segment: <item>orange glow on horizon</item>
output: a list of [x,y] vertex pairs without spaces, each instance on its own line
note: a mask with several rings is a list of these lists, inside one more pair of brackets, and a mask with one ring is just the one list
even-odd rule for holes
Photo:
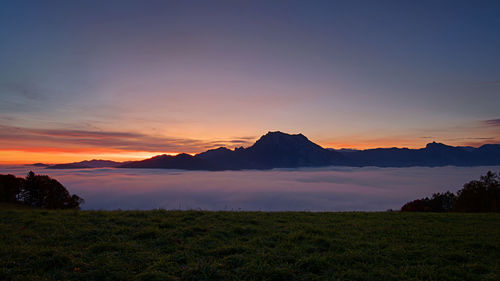
[[31,164],[36,163],[53,164],[77,162],[87,160],[97,159],[117,161],[121,162],[126,161],[134,161],[146,159],[155,156],[163,154],[170,155],[175,155],[180,154],[175,152],[156,152],[134,151],[127,151],[97,150],[90,150],[64,151],[53,149],[48,149],[44,151],[40,150],[37,151],[33,150],[28,151],[20,150],[0,150],[0,164]]
[[438,138],[434,139],[428,138],[413,139],[407,138],[379,139],[365,140],[353,138],[351,142],[334,141],[318,142],[318,144],[325,148],[344,149],[353,149],[362,150],[380,148],[394,148],[392,147],[415,149],[425,148],[428,143],[437,142],[452,146],[466,146],[479,147],[482,145],[490,143],[499,143],[498,139],[465,142],[461,139],[455,140],[442,140]]
[[[174,156],[185,152],[170,152],[128,151],[114,149],[89,147],[77,148],[50,148],[36,147],[34,148],[0,150],[0,164],[31,164],[36,163],[53,164],[77,162],[87,160],[97,159],[117,161],[135,161],[147,159],[162,154],[170,155]],[[363,149],[367,149],[381,147],[394,147],[394,142],[384,141],[378,141],[362,142],[364,141],[346,143],[344,142],[316,142],[324,148],[333,148],[338,149],[342,148]],[[403,147],[418,148],[425,146],[413,145]],[[203,151],[199,151],[195,153],[188,153],[186,154],[194,155]]]

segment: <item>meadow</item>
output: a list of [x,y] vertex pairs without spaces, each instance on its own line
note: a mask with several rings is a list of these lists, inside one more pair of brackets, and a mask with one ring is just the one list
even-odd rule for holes
[[500,280],[500,214],[368,212],[248,212],[168,211],[162,210],[140,211],[78,211],[74,210],[54,211],[19,207],[5,204],[0,206],[0,275],[2,280]]

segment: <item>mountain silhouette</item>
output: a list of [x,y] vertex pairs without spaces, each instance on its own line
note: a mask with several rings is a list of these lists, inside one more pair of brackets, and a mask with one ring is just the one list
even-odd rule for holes
[[49,165],[47,168],[50,169],[75,169],[94,168],[115,167],[125,164],[125,162],[118,162],[107,160],[98,160],[95,159],[91,160],[87,160],[79,162],[77,162],[62,164]]
[[175,156],[166,155],[162,155],[156,156],[146,160],[130,162],[119,166],[119,168],[158,168],[173,169],[196,170],[204,170],[209,169],[210,166],[202,164],[205,162],[203,160],[188,154],[182,153]]
[[325,149],[311,141],[301,134],[292,135],[283,133],[279,132],[270,132],[263,136],[253,145],[246,149],[240,149],[239,152],[243,156],[250,168],[279,168],[320,166],[324,166],[337,164],[337,165],[345,163],[345,157],[341,154],[337,152]]
[[363,166],[394,167],[426,166],[430,167],[451,165],[462,166],[500,165],[500,144],[487,144],[478,148],[468,147],[456,147],[434,142],[428,144],[423,148],[419,149],[397,148],[382,148],[362,150],[344,149],[326,149],[312,142],[302,134],[288,134],[278,131],[269,132],[261,137],[251,146],[246,148],[240,147],[233,150],[222,147],[194,155],[183,153],[175,156],[165,155],[160,155],[144,160],[121,163],[112,161],[96,160],[54,165],[48,168],[61,169],[106,167],[127,168],[155,168],[197,170],[209,170],[213,171],[222,170],[260,169],[335,166],[348,166],[359,167]]
[[163,155],[140,161],[130,163],[120,166],[124,168],[173,168],[195,170],[224,170],[257,169],[286,168],[325,166],[335,164],[341,164],[344,157],[338,152],[327,150],[312,142],[301,134],[295,135],[286,134],[281,132],[270,132],[263,136],[253,145],[247,148],[238,148],[231,150],[223,147],[207,151],[193,156],[186,154],[180,154],[176,156],[171,156]]
[[428,167],[453,165],[454,166],[469,166],[492,165],[496,165],[500,164],[500,145],[484,145],[478,148],[449,146],[441,143],[432,142],[427,144],[425,148],[418,149],[398,148],[381,148],[355,151],[344,154],[348,157],[352,166],[364,166],[395,167],[428,166]]
[[35,163],[31,164],[27,164],[26,166],[42,167],[47,167],[51,166],[50,164],[40,163]]

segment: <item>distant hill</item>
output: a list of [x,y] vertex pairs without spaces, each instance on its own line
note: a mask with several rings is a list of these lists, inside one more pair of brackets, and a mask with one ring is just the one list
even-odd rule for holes
[[29,166],[42,167],[46,167],[51,166],[51,164],[39,163],[35,163],[33,164],[28,164],[25,166]]
[[56,169],[89,168],[109,167],[124,168],[153,168],[199,170],[227,170],[260,169],[335,166],[350,166],[359,167],[363,166],[394,167],[426,166],[430,167],[451,165],[462,166],[500,165],[500,144],[487,144],[478,148],[468,147],[456,147],[434,142],[427,144],[425,148],[418,149],[398,148],[381,148],[364,150],[342,149],[326,149],[312,142],[302,134],[289,134],[278,132],[269,132],[258,140],[251,146],[246,148],[241,147],[233,150],[222,147],[204,152],[193,156],[185,153],[174,156],[166,155],[159,155],[148,159],[123,163],[103,160],[96,160],[54,165],[47,168]]
[[209,165],[205,165],[203,160],[188,154],[183,153],[175,156],[165,155],[161,155],[157,156],[144,160],[131,162],[118,166],[118,168],[158,168],[173,169],[196,170],[204,170],[209,169]]
[[440,143],[433,142],[426,145],[427,147],[419,149],[397,148],[382,148],[363,150],[344,153],[350,159],[350,165],[357,166],[401,167],[418,166],[445,166],[449,165],[456,166],[500,165],[500,144],[492,144],[484,145],[478,148],[466,147],[456,147],[450,146]]
[[50,165],[46,167],[49,169],[75,169],[94,168],[115,167],[125,164],[125,162],[118,162],[107,160],[97,160],[93,159],[95,160],[87,160],[79,162],[60,164]]

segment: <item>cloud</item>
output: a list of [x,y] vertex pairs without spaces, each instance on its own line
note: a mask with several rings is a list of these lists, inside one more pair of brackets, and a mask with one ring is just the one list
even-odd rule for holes
[[492,80],[484,81],[476,83],[476,85],[500,85],[500,79],[498,80]]
[[443,140],[446,141],[454,141],[471,140],[493,140],[496,138],[490,137],[458,137],[456,138],[447,138]]
[[194,153],[204,151],[208,149],[220,146],[225,146],[232,147],[236,143],[239,145],[249,145],[250,141],[245,138],[241,138],[228,140],[203,140],[158,136],[132,132],[106,131],[79,130],[57,129],[45,129],[25,128],[0,125],[0,146],[4,149],[21,149],[58,148],[62,149],[75,148],[107,148],[115,150],[136,151],[165,152],[181,152]]
[[241,144],[248,143],[248,140],[244,139],[236,139],[228,141],[231,143],[237,144]]
[[46,98],[42,92],[46,92],[46,90],[43,90],[33,84],[24,82],[22,83],[15,83],[9,82],[11,83],[0,83],[0,92],[4,93],[11,97],[13,95],[17,95],[22,97],[26,99],[38,101],[46,99]]
[[483,120],[482,123],[488,126],[492,126],[496,127],[500,126],[500,118],[495,119]]

